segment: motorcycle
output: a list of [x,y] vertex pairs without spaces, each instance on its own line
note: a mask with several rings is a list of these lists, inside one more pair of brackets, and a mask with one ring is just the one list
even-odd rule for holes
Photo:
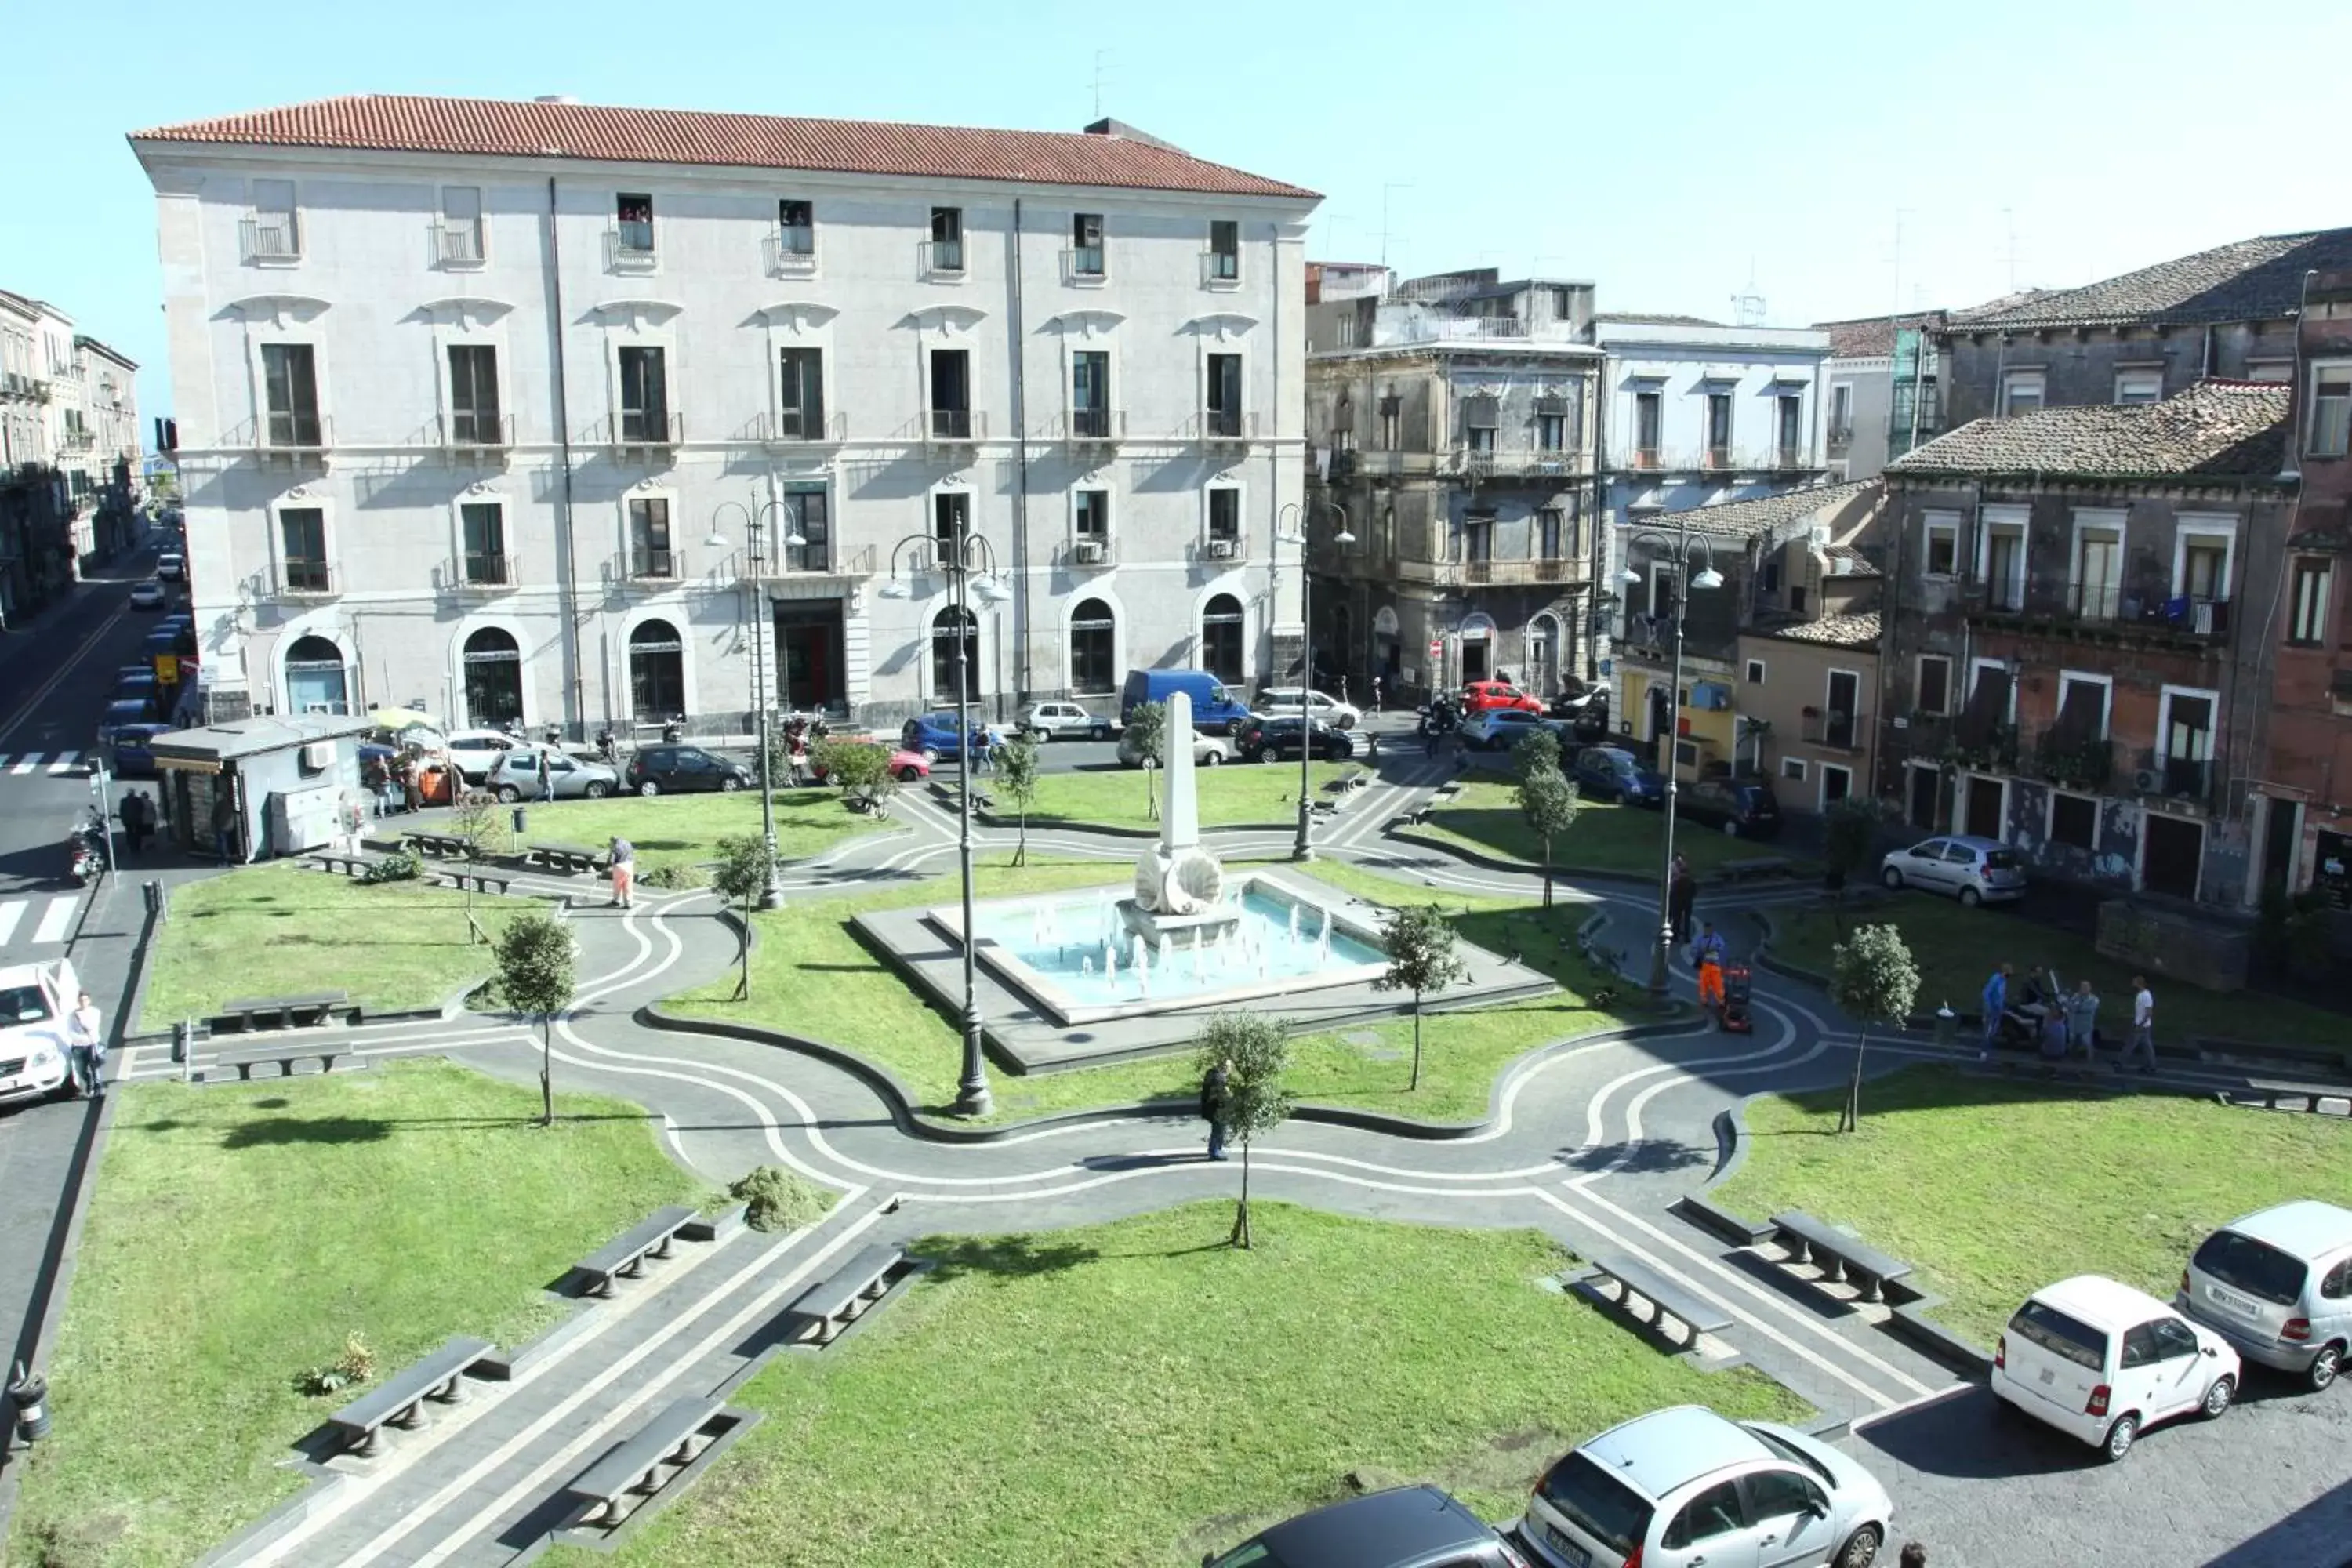
[[107,864],[104,825],[91,817],[79,823],[70,832],[68,842],[70,874],[76,885],[87,885],[103,874]]
[[608,767],[617,765],[617,742],[612,731],[609,726],[600,728],[593,741],[599,760]]

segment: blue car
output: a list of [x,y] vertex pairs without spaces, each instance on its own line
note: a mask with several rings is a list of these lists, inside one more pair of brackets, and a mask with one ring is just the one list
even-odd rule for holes
[[143,698],[110,701],[102,715],[96,732],[96,741],[100,746],[110,746],[116,735],[126,729],[149,724],[153,717],[151,704]]
[[951,710],[939,710],[910,718],[902,728],[899,742],[904,750],[923,752],[931,759],[960,754],[961,750],[961,719],[959,714]]
[[143,722],[121,726],[115,731],[111,745],[111,770],[117,777],[153,777],[158,773],[149,742],[155,735],[173,732],[173,726],[162,723]]
[[1588,747],[1579,753],[1571,778],[1587,798],[1612,800],[1663,810],[1665,787],[1662,777],[1625,750],[1612,746]]

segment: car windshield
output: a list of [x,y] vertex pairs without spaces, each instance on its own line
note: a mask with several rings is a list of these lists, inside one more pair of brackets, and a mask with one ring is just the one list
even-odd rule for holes
[[1784,1458],[1801,1466],[1815,1475],[1833,1489],[1836,1485],[1836,1479],[1823,1463],[1814,1456],[1798,1447],[1775,1433],[1753,1424],[1743,1424],[1743,1429]]
[[2300,1260],[2259,1240],[2225,1229],[2206,1239],[2193,1258],[2195,1268],[2221,1283],[2277,1305],[2292,1305],[2299,1300],[2306,1279],[2306,1266]]
[[14,986],[0,989],[0,1024],[21,1025],[40,1023],[52,1016],[39,986]]
[[1619,1556],[1629,1556],[1647,1537],[1654,1510],[1642,1497],[1580,1450],[1571,1452],[1552,1467],[1538,1485],[1538,1494],[1560,1514]]
[[2107,1342],[2104,1333],[2039,1300],[2030,1300],[2012,1317],[2008,1330],[2038,1347],[2095,1373],[2103,1370]]

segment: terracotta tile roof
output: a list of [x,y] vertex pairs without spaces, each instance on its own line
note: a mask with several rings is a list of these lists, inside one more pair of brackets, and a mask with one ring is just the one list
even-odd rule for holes
[[1782,525],[1840,509],[1876,485],[1874,479],[1832,485],[1812,487],[1755,499],[1726,502],[1650,515],[1640,526],[1647,527],[1672,526],[1685,520],[1693,529],[1718,537],[1746,540]]
[[1981,418],[1927,443],[1886,466],[1891,474],[2037,475],[2098,478],[2202,477],[2273,479],[2283,466],[2291,388],[2284,384],[2203,381],[2159,403],[2133,405],[2103,405],[2054,408],[2005,419]]
[[1826,616],[1778,627],[1762,634],[1780,639],[1849,647],[1876,647],[1880,642],[1882,621],[1877,611],[1857,614]]
[[1118,135],[948,127],[562,103],[361,94],[166,126],[133,133],[131,141],[231,143],[787,169],[1316,199],[1317,193],[1202,160],[1166,144]]
[[1825,331],[1830,336],[1832,359],[1885,358],[1893,355],[1897,330],[1908,329],[1938,330],[1946,326],[1949,312],[1937,310],[1814,323],[1814,330]]
[[2074,289],[2036,291],[2016,300],[1955,314],[1952,329],[1970,331],[2146,322],[2191,323],[2284,319],[2297,310],[2305,271],[2352,266],[2352,227],[2244,239]]

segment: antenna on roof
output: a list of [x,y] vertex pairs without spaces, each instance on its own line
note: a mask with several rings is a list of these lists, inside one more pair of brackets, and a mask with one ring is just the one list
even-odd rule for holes
[[1754,259],[1751,256],[1750,276],[1746,289],[1732,296],[1734,323],[1742,327],[1761,326],[1766,319],[1766,300],[1758,289]]
[[1098,48],[1094,51],[1094,67],[1092,81],[1093,96],[1093,118],[1098,120],[1103,117],[1104,81],[1108,74],[1106,62],[1111,52],[1108,48]]
[[1391,233],[1390,213],[1391,209],[1390,196],[1394,190],[1412,188],[1409,183],[1391,183],[1383,184],[1382,222],[1381,233],[1381,247],[1379,263],[1384,268],[1388,265]]
[[2018,264],[2020,258],[2013,208],[2004,207],[2003,212],[2006,237],[2006,247],[2003,258],[2007,264],[2008,291],[2013,295],[2018,290]]

